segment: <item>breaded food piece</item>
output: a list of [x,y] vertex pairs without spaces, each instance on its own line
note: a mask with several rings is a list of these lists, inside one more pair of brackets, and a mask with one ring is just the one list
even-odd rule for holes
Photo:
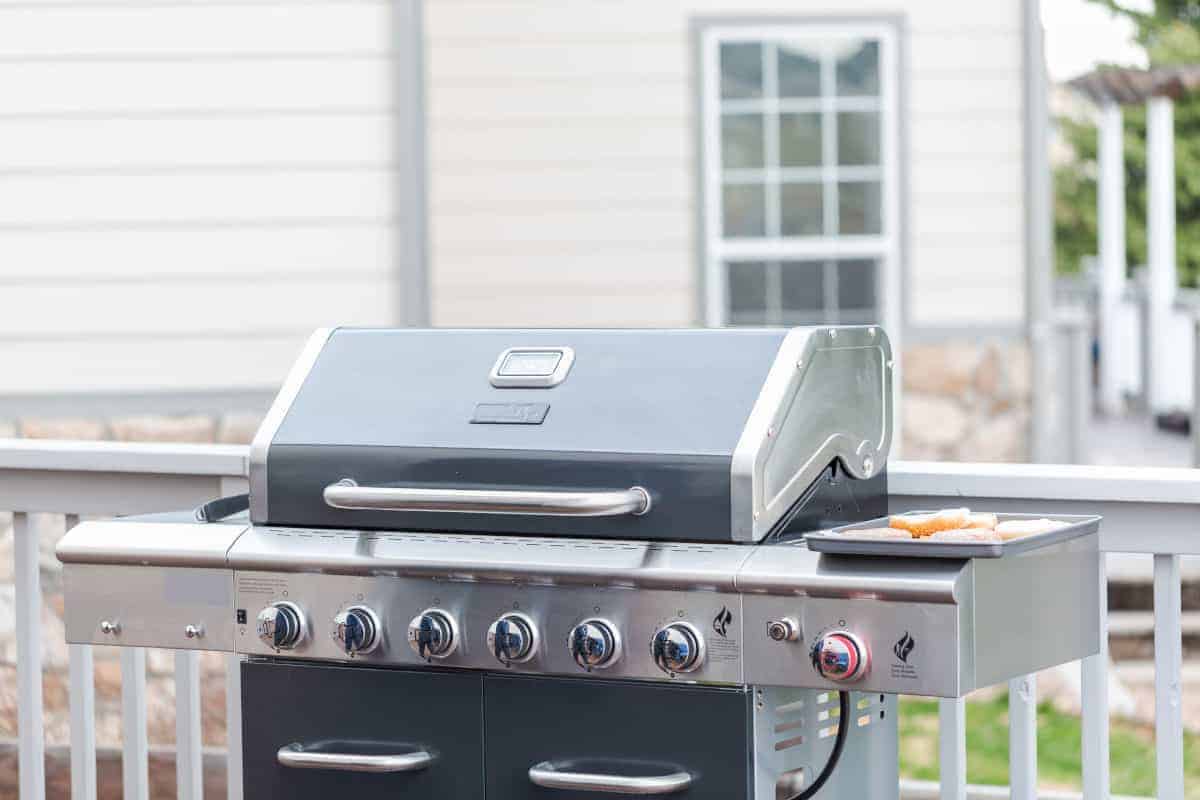
[[928,536],[939,531],[961,529],[966,527],[970,512],[968,508],[958,508],[954,509],[945,509],[927,514],[914,514],[892,515],[889,519],[889,527],[909,531],[915,539]]
[[965,528],[972,529],[995,529],[998,523],[997,514],[986,512],[977,512],[969,514]]
[[914,536],[908,531],[891,528],[874,528],[872,529],[859,529],[843,531],[840,535],[846,538],[877,540],[911,540]]
[[979,528],[965,528],[961,529],[939,531],[930,535],[926,540],[932,542],[984,543],[996,543],[1002,541],[999,535],[993,529]]
[[1070,523],[1062,521],[1041,518],[1037,519],[1008,520],[998,524],[995,529],[996,533],[1005,541],[1046,532],[1068,526]]

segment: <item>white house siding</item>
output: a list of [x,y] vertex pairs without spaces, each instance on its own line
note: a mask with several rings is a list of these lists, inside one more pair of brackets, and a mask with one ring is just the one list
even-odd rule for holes
[[1022,37],[1019,1],[980,3],[943,0],[795,2],[580,0],[555,4],[538,0],[431,0],[426,9],[431,204],[432,316],[436,324],[694,325],[702,316],[699,301],[695,63],[690,20],[711,17],[796,19],[861,15],[900,17],[909,66],[907,83],[909,195],[905,201],[910,237],[905,306],[914,327],[1017,327],[1024,316]]
[[393,54],[391,12],[383,0],[0,0],[0,394],[273,388],[312,329],[324,324],[380,324],[394,320],[400,289],[394,285]]

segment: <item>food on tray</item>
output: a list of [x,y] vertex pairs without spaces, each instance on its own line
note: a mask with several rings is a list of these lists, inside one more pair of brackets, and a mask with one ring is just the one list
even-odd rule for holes
[[888,526],[911,532],[914,538],[926,537],[939,531],[961,529],[967,526],[970,511],[966,508],[958,508],[943,510],[927,514],[913,514],[891,515]]
[[992,529],[996,528],[998,522],[996,514],[985,512],[969,513],[965,528],[976,529]]
[[996,543],[1002,541],[1000,537],[994,530],[985,528],[965,528],[952,530],[940,531],[926,537],[929,542],[952,542],[961,543],[965,542],[976,543]]
[[908,531],[891,528],[873,528],[871,529],[857,529],[844,531],[843,535],[848,538],[879,540],[909,540],[913,539],[913,535]]
[[1071,523],[1043,518],[1038,519],[1029,519],[1009,520],[999,523],[994,530],[1005,541],[1050,531],[1065,527]]

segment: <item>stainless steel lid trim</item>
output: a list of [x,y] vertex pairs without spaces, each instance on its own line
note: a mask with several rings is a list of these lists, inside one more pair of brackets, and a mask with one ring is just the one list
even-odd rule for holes
[[[832,460],[839,459],[854,478],[870,478],[882,469],[890,449],[893,424],[893,359],[890,340],[879,326],[803,327],[790,331],[782,343],[735,448],[731,465],[731,539],[750,543],[764,538]],[[849,352],[828,364],[823,357],[830,352],[858,350],[863,354],[858,364]],[[877,390],[878,397],[863,396],[863,382]]]
[[249,456],[250,517],[253,522],[262,523],[268,521],[268,481],[267,464],[270,445],[326,343],[337,328],[321,328],[312,334],[286,378],[250,445]]

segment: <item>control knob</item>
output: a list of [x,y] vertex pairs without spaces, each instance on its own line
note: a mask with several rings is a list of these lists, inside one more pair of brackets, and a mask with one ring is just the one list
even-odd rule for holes
[[334,616],[331,636],[347,656],[352,656],[369,653],[379,646],[381,628],[378,617],[371,609],[365,606],[355,605],[347,608]]
[[867,674],[870,664],[870,653],[864,642],[856,635],[844,630],[836,630],[824,634],[814,643],[811,653],[813,668],[823,677],[829,680],[839,682],[852,682],[860,679]]
[[585,670],[600,669],[610,666],[620,658],[621,640],[616,628],[611,622],[603,619],[592,618],[583,621],[572,630],[568,642],[570,653],[577,664]]
[[452,654],[458,648],[459,640],[456,623],[453,616],[446,611],[431,608],[424,611],[410,622],[408,630],[408,640],[413,650],[423,659],[435,658],[442,659]]
[[530,660],[537,654],[538,634],[536,625],[528,616],[518,613],[510,613],[502,616],[492,623],[487,633],[487,644],[496,659],[506,666],[513,663],[522,663]]
[[278,601],[270,604],[259,613],[256,620],[258,637],[268,646],[276,650],[289,650],[294,648],[303,640],[305,633],[304,616],[297,604],[287,601]]
[[705,646],[702,634],[691,623],[675,622],[660,628],[653,637],[651,645],[651,653],[654,661],[659,668],[670,674],[691,672],[699,667],[704,660]]

